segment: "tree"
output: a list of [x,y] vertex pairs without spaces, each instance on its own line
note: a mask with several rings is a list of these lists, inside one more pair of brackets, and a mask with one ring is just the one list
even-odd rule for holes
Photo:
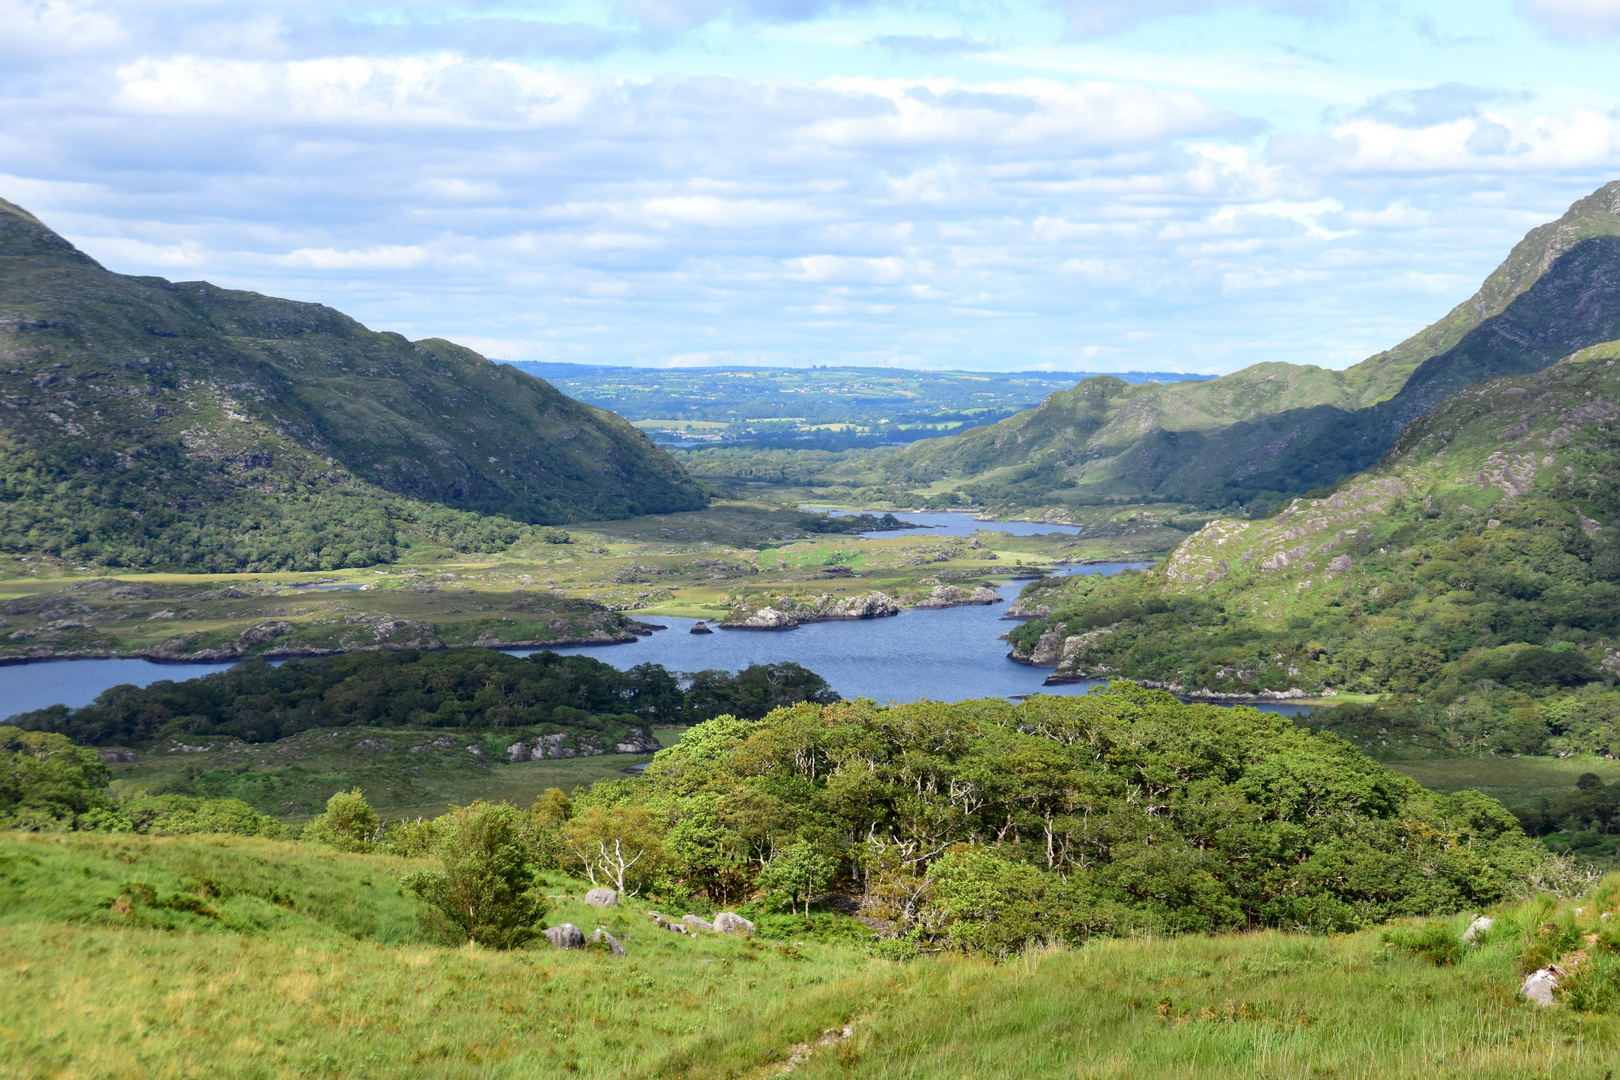
[[804,914],[809,915],[809,898],[824,891],[835,878],[839,867],[838,859],[810,841],[801,838],[789,845],[776,855],[757,877],[756,884],[770,892],[789,897],[791,910],[797,911],[800,898],[804,900]]
[[111,774],[96,752],[79,746],[61,734],[24,731],[14,727],[0,727],[0,827],[25,830],[93,829],[127,830],[130,826],[107,798],[105,790]]
[[562,836],[562,826],[572,817],[573,805],[567,794],[555,787],[546,790],[537,798],[529,810],[524,823],[525,834],[536,855],[536,866],[541,869],[555,869],[562,865],[569,852]]
[[302,837],[347,851],[368,851],[380,838],[378,816],[367,802],[361,789],[355,788],[350,791],[336,793],[329,799],[325,812],[307,825]]
[[661,831],[650,812],[640,807],[620,806],[609,808],[592,804],[562,827],[564,842],[573,860],[583,871],[593,885],[608,883],[625,895],[636,895],[652,877],[663,853]]
[[402,884],[431,907],[421,915],[424,926],[449,942],[467,941],[499,949],[515,948],[536,937],[538,924],[546,910],[545,902],[535,894],[533,857],[522,835],[522,814],[511,805],[479,802],[452,812],[438,849],[444,870],[415,872],[402,879]]

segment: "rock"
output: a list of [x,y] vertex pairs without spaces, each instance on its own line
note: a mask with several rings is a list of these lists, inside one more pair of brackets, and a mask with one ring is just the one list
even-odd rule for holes
[[689,634],[699,635],[700,634],[711,634],[715,632],[702,621],[697,621],[689,630]]
[[1555,966],[1537,970],[1526,977],[1521,987],[1521,993],[1529,1002],[1542,1006],[1550,1006],[1556,1004],[1553,992],[1557,985],[1560,972]]
[[1462,942],[1466,945],[1472,945],[1477,944],[1479,940],[1493,925],[1493,920],[1487,916],[1481,915],[1473,920],[1462,936]]
[[863,596],[842,598],[830,605],[818,617],[830,621],[867,619],[899,615],[901,609],[892,597],[880,590]]
[[714,924],[695,915],[691,914],[687,914],[682,917],[682,922],[686,925],[695,929],[708,930],[715,930]]
[[754,930],[754,923],[731,912],[721,912],[716,917],[713,924],[713,930],[724,933],[745,933],[752,934]]
[[583,898],[583,903],[591,906],[602,907],[619,907],[617,893],[611,889],[598,887],[588,891]]
[[626,951],[618,940],[610,933],[603,928],[598,927],[589,938],[589,942],[606,942],[612,954],[621,956],[626,955]]
[[797,628],[798,624],[796,620],[791,614],[767,606],[751,614],[740,623],[730,624],[734,628],[765,630],[789,630]]
[[565,922],[554,927],[544,930],[544,935],[556,948],[571,949],[583,948],[586,940],[583,932],[577,925]]
[[631,729],[626,733],[625,737],[614,746],[614,753],[631,754],[641,754],[656,753],[663,748],[660,743],[647,731],[640,729]]

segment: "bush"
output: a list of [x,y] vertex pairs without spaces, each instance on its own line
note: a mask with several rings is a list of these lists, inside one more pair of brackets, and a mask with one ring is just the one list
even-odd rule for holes
[[380,846],[390,854],[407,858],[424,858],[434,853],[443,837],[442,819],[419,819],[415,821],[402,820],[394,822],[387,827]]
[[137,832],[153,835],[179,835],[210,833],[281,838],[285,832],[284,826],[274,818],[260,813],[243,801],[236,799],[208,799],[178,795],[137,796],[126,801],[121,808]]
[[1463,953],[1460,933],[1446,921],[1432,921],[1418,928],[1398,927],[1386,931],[1381,938],[1385,943],[1441,967],[1455,965],[1461,958]]
[[537,936],[536,926],[545,913],[545,902],[534,893],[535,876],[532,856],[522,834],[521,814],[510,805],[479,802],[448,815],[438,852],[445,868],[437,872],[424,871],[408,875],[401,883],[431,907],[420,916],[425,929],[447,943],[471,942],[503,950],[518,947]]
[[307,825],[302,834],[303,839],[326,844],[347,851],[369,851],[379,839],[379,819],[358,787],[350,791],[336,793],[329,799],[325,812]]

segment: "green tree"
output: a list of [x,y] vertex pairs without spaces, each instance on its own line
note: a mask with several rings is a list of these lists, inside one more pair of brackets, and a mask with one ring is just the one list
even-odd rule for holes
[[568,848],[563,838],[562,827],[573,815],[573,805],[568,795],[554,786],[545,790],[535,801],[528,812],[524,824],[525,835],[536,853],[536,864],[541,869],[559,869],[568,857]]
[[30,830],[99,829],[127,830],[130,826],[104,794],[110,779],[110,773],[95,751],[80,747],[63,735],[24,731],[14,727],[0,727],[0,828]]
[[636,896],[654,876],[662,859],[662,831],[650,812],[644,808],[627,806],[606,807],[591,805],[562,826],[563,839],[573,862],[593,884],[611,884],[621,894]]
[[379,819],[358,787],[350,791],[336,793],[328,801],[325,812],[307,825],[302,838],[350,851],[369,851],[380,838]]
[[824,891],[835,880],[839,867],[839,859],[805,838],[788,845],[769,862],[756,878],[756,885],[773,893],[788,898],[791,909],[797,912],[800,899],[803,898],[804,914],[809,915],[809,898]]
[[545,901],[533,893],[535,870],[530,846],[524,841],[522,814],[511,805],[479,802],[451,813],[438,849],[443,870],[416,872],[405,877],[401,883],[430,906],[420,915],[425,928],[447,942],[469,941],[492,948],[513,949],[533,939],[546,909]]

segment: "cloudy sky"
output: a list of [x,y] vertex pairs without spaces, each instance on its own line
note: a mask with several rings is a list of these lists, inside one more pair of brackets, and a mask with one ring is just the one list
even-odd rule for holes
[[500,358],[636,364],[858,364],[979,369],[1230,371],[1265,359],[1343,367],[1396,342],[1462,301],[1526,230],[1620,173],[1620,0],[1271,0],[963,0],[953,3],[811,0],[582,0],[491,2],[216,0],[0,0],[0,195],[29,208],[113,270],[249,288],[334,305],[378,329],[450,337]]

